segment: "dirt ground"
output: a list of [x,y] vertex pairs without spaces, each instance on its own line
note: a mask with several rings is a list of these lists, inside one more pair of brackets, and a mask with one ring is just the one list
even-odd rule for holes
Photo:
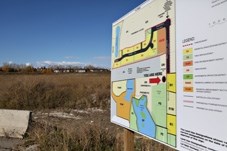
[[[47,124],[54,128],[70,129],[70,131],[78,131],[78,127],[85,126],[83,127],[95,125],[96,127],[98,124],[98,128],[108,131],[110,135],[116,136],[116,148],[114,149],[119,151],[123,150],[123,128],[114,124],[110,123],[110,111],[103,110],[95,108],[91,108],[86,110],[62,110],[55,111],[57,110],[37,111],[32,113],[32,122],[27,132],[31,135],[39,135],[34,131],[38,130],[33,128],[39,125],[43,125]],[[22,151],[39,151],[39,144],[32,139],[34,137],[28,136],[24,140],[12,139],[0,138],[0,151],[15,151],[13,150]],[[141,136],[136,134],[135,137],[135,145],[136,151],[174,151],[174,150],[159,143],[152,141]]]
[[16,139],[4,138],[0,138],[0,151],[10,151],[15,149],[15,147],[16,149],[18,145],[23,143],[24,141],[20,139]]
[[[52,127],[65,128],[74,128],[76,132],[78,126],[85,125],[83,126],[92,125],[96,125],[97,127],[97,124],[104,129],[119,129],[121,128],[111,123],[110,122],[110,116],[109,111],[107,111],[95,108],[90,108],[92,109],[82,110],[69,110],[59,111],[61,110],[36,111],[32,113],[32,122],[29,126],[28,133],[35,133],[32,131],[35,131],[33,127],[34,126],[41,124],[47,124]],[[5,138],[0,138],[0,151],[24,150],[29,151],[34,151],[39,150],[37,144],[33,143],[28,143],[30,138],[26,138],[23,140],[19,139]]]

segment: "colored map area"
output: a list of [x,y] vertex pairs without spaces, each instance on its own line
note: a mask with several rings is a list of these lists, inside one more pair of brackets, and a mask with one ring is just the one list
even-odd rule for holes
[[147,108],[147,98],[146,96],[142,96],[142,97],[138,99],[134,98],[133,98],[132,102],[135,115],[137,116],[137,120],[136,120],[139,133],[140,132],[146,134],[149,136],[154,138],[155,136],[155,124],[150,114],[150,113]]
[[126,100],[130,102],[131,101],[131,97],[133,96],[134,91],[134,87],[135,83],[134,85],[134,80],[127,80],[126,89],[126,93],[125,100]]
[[130,118],[130,111],[131,101],[130,101],[134,95],[134,80],[129,80],[125,81],[121,81],[114,83],[113,84],[113,92],[116,92],[111,94],[114,100],[118,100],[116,101],[117,107],[117,116],[118,116],[127,120],[131,119]]
[[115,59],[113,64],[113,68],[117,68],[123,66],[146,59],[158,56],[163,54],[166,53],[166,46],[167,42],[166,41],[168,29],[171,23],[170,19],[167,19],[166,21],[156,26],[150,28],[145,31],[145,40],[139,43],[129,47],[119,50],[119,40],[120,26],[117,26],[116,31],[116,37],[115,44],[116,42],[115,49]]
[[[112,37],[112,54],[111,89],[111,120],[112,122],[156,140],[174,147],[176,147],[176,75],[175,37],[175,26],[174,5],[172,0],[154,0],[152,1],[146,1],[144,5],[133,11],[113,24]],[[190,76],[189,74],[184,76],[190,81]],[[185,57],[190,59],[191,55],[185,56]]]
[[167,78],[164,71],[161,76],[154,76],[143,78],[134,79],[112,82],[112,97],[116,104],[116,116],[123,118],[129,122],[129,128],[136,131],[146,135],[152,138],[156,138],[160,141],[167,143],[175,147],[176,129],[176,110],[175,79],[175,74],[167,74]]

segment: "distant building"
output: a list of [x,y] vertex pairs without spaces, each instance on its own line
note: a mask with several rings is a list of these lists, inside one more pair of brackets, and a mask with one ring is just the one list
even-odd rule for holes
[[78,73],[85,73],[87,71],[84,69],[80,69],[79,68]]
[[54,73],[60,73],[60,70],[56,69],[55,68]]

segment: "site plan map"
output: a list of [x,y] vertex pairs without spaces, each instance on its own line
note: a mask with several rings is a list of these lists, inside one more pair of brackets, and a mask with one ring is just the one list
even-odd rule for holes
[[138,7],[127,14],[113,24],[112,33],[112,54],[111,93],[111,121],[114,123],[166,144],[176,148],[176,75],[175,30],[175,5],[173,0],[154,0],[152,1],[146,1]]

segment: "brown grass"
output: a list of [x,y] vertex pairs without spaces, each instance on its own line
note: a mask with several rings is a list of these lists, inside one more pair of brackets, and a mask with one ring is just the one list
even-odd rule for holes
[[96,107],[106,109],[109,107],[110,85],[110,74],[62,74],[58,75],[0,75],[0,108],[15,109],[28,109],[32,110],[36,109],[40,110],[41,109],[72,108],[83,108]]
[[70,125],[66,124],[61,127],[53,126],[47,124],[33,123],[33,129],[31,133],[29,138],[35,142],[32,143],[40,144],[39,149],[43,151],[98,151],[109,151],[114,150],[115,146],[115,134],[107,129],[103,129],[99,122],[99,124],[82,125],[75,127],[73,127],[71,123]]

